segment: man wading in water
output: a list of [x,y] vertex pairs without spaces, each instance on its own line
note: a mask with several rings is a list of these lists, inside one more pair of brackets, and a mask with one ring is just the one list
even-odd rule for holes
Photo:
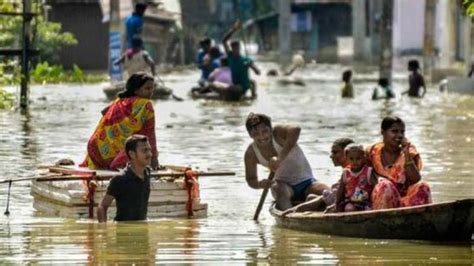
[[[307,195],[312,194],[321,195],[324,190],[329,188],[326,185],[319,182],[314,178],[311,167],[302,150],[297,143],[301,129],[297,126],[289,126],[276,125],[272,129],[271,120],[267,115],[250,113],[246,122],[246,127],[249,134],[253,141],[246,150],[244,158],[245,162],[246,180],[249,186],[256,189],[260,189],[271,188],[272,194],[276,201],[278,208],[284,210],[292,207],[292,201],[304,201]],[[258,180],[257,171],[257,164],[263,165],[275,173],[275,182],[268,179]]]
[[147,167],[151,164],[152,150],[147,137],[142,135],[133,135],[125,141],[125,151],[130,160],[129,164],[122,174],[113,178],[110,182],[105,195],[97,210],[98,222],[107,222],[107,210],[115,198],[117,209],[115,220],[116,221],[147,220],[147,210],[150,191],[150,168]]

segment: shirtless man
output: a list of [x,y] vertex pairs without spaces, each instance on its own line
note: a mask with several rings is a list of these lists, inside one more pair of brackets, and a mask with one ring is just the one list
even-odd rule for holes
[[[245,164],[246,180],[249,186],[255,189],[260,189],[271,188],[272,194],[276,201],[277,207],[281,210],[285,210],[292,207],[292,200],[300,201],[304,201],[307,195],[312,194],[321,195],[324,190],[329,188],[314,178],[311,167],[302,150],[297,143],[301,130],[298,126],[286,125],[288,126],[278,125],[272,127],[271,120],[267,115],[250,113],[246,122],[246,127],[249,134],[253,141],[246,150],[244,158]],[[259,180],[257,174],[257,163],[266,167],[274,174],[274,181],[267,179]]]

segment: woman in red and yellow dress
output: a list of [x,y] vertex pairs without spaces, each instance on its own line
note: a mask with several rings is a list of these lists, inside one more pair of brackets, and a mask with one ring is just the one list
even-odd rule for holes
[[150,99],[153,93],[154,85],[154,81],[153,77],[143,72],[139,72],[130,76],[126,84],[126,88],[123,92],[119,93],[118,98],[102,111],[102,117],[87,145],[87,155],[81,166],[93,169],[115,169],[124,167],[127,163],[128,159],[124,151],[124,144],[126,139],[133,134],[139,134],[147,136],[152,148],[152,168],[158,168],[158,155],[156,143],[155,128],[155,118],[153,105]]
[[381,125],[383,141],[370,147],[368,151],[368,159],[377,175],[381,177],[374,188],[371,196],[373,209],[382,209],[413,206],[431,203],[431,193],[430,188],[427,183],[421,180],[420,172],[422,168],[422,160],[414,145],[409,142],[405,137],[405,124],[401,118],[393,116],[389,116],[384,118]]

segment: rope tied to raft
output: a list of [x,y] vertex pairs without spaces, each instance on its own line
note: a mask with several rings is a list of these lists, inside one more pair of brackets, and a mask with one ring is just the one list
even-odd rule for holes
[[185,186],[187,190],[188,196],[188,200],[186,206],[187,211],[188,213],[188,217],[192,217],[194,214],[193,207],[193,203],[195,199],[199,198],[199,191],[198,176],[199,176],[198,172],[194,171],[190,168],[186,169],[184,173],[185,179]]
[[84,188],[85,186],[86,193],[82,199],[88,203],[88,215],[90,219],[94,219],[94,197],[97,186],[98,186],[95,172],[90,174],[84,175],[87,179],[83,181]]

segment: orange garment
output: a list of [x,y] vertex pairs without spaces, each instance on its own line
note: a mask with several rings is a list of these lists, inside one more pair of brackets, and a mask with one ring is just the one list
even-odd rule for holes
[[[370,148],[368,155],[368,159],[377,175],[381,176],[386,178],[380,178],[371,195],[373,209],[379,209],[392,208],[418,205],[431,203],[431,195],[430,188],[426,182],[421,181],[409,186],[407,183],[405,168],[405,155],[402,151],[391,166],[384,166],[382,162],[382,153],[384,145],[383,143],[377,143]],[[421,158],[414,145],[410,145],[409,152],[414,159],[415,165],[419,172],[422,168],[422,163]]]
[[127,159],[126,155],[124,151],[126,138],[134,134],[141,134],[148,137],[152,150],[153,156],[157,156],[155,129],[155,119],[153,106],[152,102],[148,99],[136,97],[117,99],[110,105],[98,124],[94,133],[88,141],[87,150],[87,155],[81,166],[93,169],[114,169],[118,166],[125,166]]

